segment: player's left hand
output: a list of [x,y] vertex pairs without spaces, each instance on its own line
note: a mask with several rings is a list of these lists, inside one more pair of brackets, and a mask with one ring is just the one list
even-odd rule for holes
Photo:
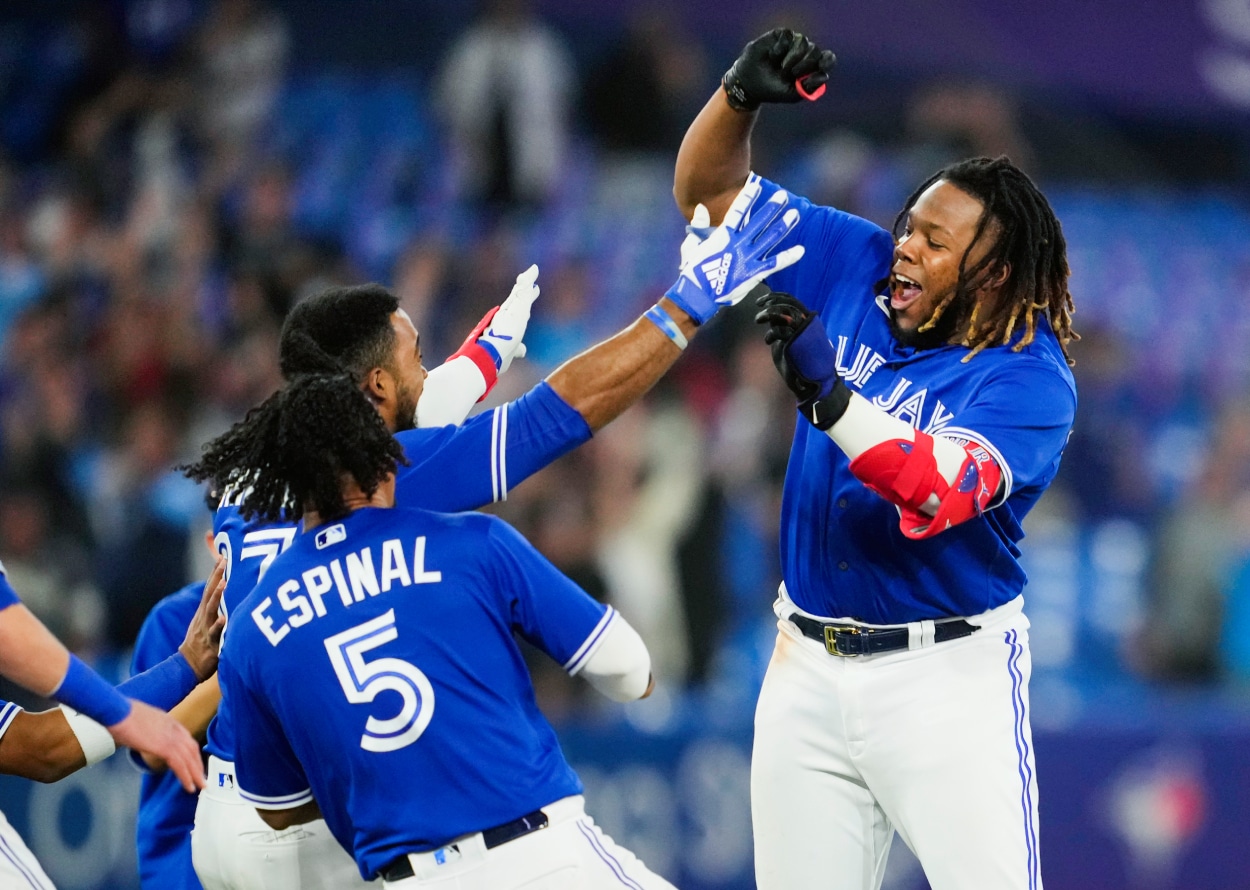
[[769,291],[756,299],[759,310],[754,321],[768,326],[764,342],[770,346],[774,363],[786,384],[800,402],[800,410],[819,428],[826,429],[840,417],[849,394],[837,370],[837,354],[818,316],[791,294]]
[[195,673],[198,680],[203,681],[213,674],[217,667],[221,638],[227,618],[218,612],[225,585],[225,572],[226,560],[219,556],[206,583],[203,595],[187,631],[185,638],[179,649]]
[[541,292],[536,282],[539,272],[537,265],[532,265],[519,275],[508,297],[495,313],[478,341],[494,357],[499,374],[506,372],[514,358],[522,357],[527,353],[523,340],[530,317],[532,305]]
[[770,257],[770,253],[798,224],[800,216],[798,209],[786,207],[790,195],[780,188],[755,213],[750,212],[761,192],[762,184],[758,176],[751,175],[728,211],[723,222],[703,241],[686,252],[681,276],[665,295],[701,326],[724,307],[735,305],[764,278],[797,262],[803,256],[804,247],[798,244]]
[[205,786],[204,768],[199,746],[186,729],[166,713],[142,702],[131,699],[131,712],[126,718],[107,728],[118,745],[130,747],[142,754],[146,753],[166,763],[175,774],[186,791],[193,794]]

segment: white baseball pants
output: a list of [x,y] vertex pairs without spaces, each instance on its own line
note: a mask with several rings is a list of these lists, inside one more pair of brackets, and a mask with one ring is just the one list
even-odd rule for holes
[[676,890],[669,882],[649,871],[638,858],[605,835],[585,812],[582,796],[572,796],[543,807],[550,821],[547,827],[487,850],[480,834],[468,835],[436,851],[410,855],[414,876],[382,884],[386,890],[415,890],[434,887],[438,890]]
[[270,828],[251,805],[237,794],[233,764],[210,756],[206,788],[200,793],[191,837],[193,865],[205,890],[348,890],[378,886],[362,880],[354,860],[335,840],[323,819],[281,831]]
[[[757,705],[751,783],[756,875],[758,890],[879,890],[895,830],[918,857],[933,890],[1039,890],[1037,784],[1029,717],[1028,681],[1031,671],[1026,619],[1019,599],[967,621],[982,628],[970,636],[913,649],[868,656],[835,657],[784,618]],[[783,594],[776,607],[780,616],[797,611]]]
[[33,854],[2,812],[0,812],[0,888],[19,890],[55,890],[55,886],[46,874]]

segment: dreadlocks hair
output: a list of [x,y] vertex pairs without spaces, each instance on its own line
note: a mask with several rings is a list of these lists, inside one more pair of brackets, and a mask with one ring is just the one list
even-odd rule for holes
[[199,462],[178,468],[195,481],[208,481],[214,490],[240,492],[239,510],[246,517],[268,522],[298,520],[309,510],[315,510],[324,521],[339,518],[349,513],[343,499],[343,477],[349,474],[369,497],[399,464],[407,464],[402,448],[346,369],[325,354],[309,337],[299,333],[291,339],[292,356],[314,371],[300,375],[253,409],[227,432],[205,445]]
[[[1069,268],[1062,228],[1047,200],[1028,176],[1003,156],[993,159],[981,157],[964,160],[940,170],[917,188],[895,220],[894,234],[896,242],[916,201],[934,182],[946,181],[980,201],[984,207],[973,241],[961,259],[959,277],[954,292],[937,305],[932,316],[918,330],[930,330],[953,304],[956,308],[954,331],[962,331],[961,344],[971,348],[965,363],[986,347],[1008,345],[1017,329],[1024,326],[1024,334],[1012,349],[1018,352],[1034,340],[1040,318],[1051,325],[1068,365],[1075,364],[1068,352],[1068,343],[1080,337],[1072,330],[1073,299],[1068,288]],[[967,298],[1006,266],[1011,269],[995,306],[979,306]],[[969,268],[966,263],[974,245],[987,233],[995,239],[985,256]]]
[[398,298],[381,285],[368,284],[332,288],[296,304],[284,322],[280,343],[280,369],[285,379],[292,380],[299,375],[317,371],[302,362],[308,353],[291,347],[291,341],[299,335],[307,336],[325,353],[342,365],[358,385],[372,368],[390,366],[395,340],[391,317],[399,308]]

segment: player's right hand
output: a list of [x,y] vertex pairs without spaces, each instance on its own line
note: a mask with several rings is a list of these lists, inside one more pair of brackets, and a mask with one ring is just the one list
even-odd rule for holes
[[509,295],[490,320],[489,325],[478,340],[498,357],[497,367],[500,374],[506,372],[513,359],[527,354],[523,340],[530,318],[532,305],[541,292],[536,282],[539,274],[538,265],[533,265],[519,274]]
[[208,579],[200,602],[189,626],[183,642],[179,649],[201,683],[216,671],[221,639],[226,621],[225,615],[220,613],[219,607],[226,584],[225,575],[226,561],[224,557],[219,556]]
[[836,59],[831,51],[821,49],[808,37],[789,29],[774,29],[748,43],[738,58],[721,80],[730,105],[740,111],[753,111],[763,103],[796,103],[804,98],[795,84],[800,80],[809,97],[827,81]]
[[168,764],[188,793],[195,793],[205,786],[205,774],[199,746],[187,730],[168,714],[132,698],[130,715],[108,728],[116,743],[156,757]]

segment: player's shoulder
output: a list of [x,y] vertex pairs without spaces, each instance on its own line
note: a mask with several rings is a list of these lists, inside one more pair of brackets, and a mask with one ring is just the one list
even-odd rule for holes
[[142,670],[169,656],[182,640],[203,596],[205,581],[200,581],[188,585],[161,599],[149,612],[141,626],[135,645],[134,659],[137,670]]
[[1005,368],[1033,375],[1044,375],[1060,382],[1075,396],[1076,390],[1075,378],[1066,356],[1055,334],[1048,324],[1041,324],[1031,342],[1019,349],[1003,348]]
[[484,538],[490,534],[491,530],[506,524],[496,516],[475,512],[446,513],[408,506],[396,506],[372,518],[388,533],[394,530],[403,529],[416,534],[426,534],[439,532],[469,538]]
[[206,581],[198,581],[187,585],[161,599],[151,609],[143,624],[170,624],[184,628],[194,615],[202,598],[206,584]]
[[[833,206],[819,204],[804,196],[787,189],[788,206],[798,210],[800,214],[800,224],[797,231],[800,243],[807,243],[808,239],[833,237],[838,241],[850,241],[867,246],[893,249],[893,239],[889,232],[874,222]],[[765,199],[783,186],[770,180],[761,178],[761,198]]]

